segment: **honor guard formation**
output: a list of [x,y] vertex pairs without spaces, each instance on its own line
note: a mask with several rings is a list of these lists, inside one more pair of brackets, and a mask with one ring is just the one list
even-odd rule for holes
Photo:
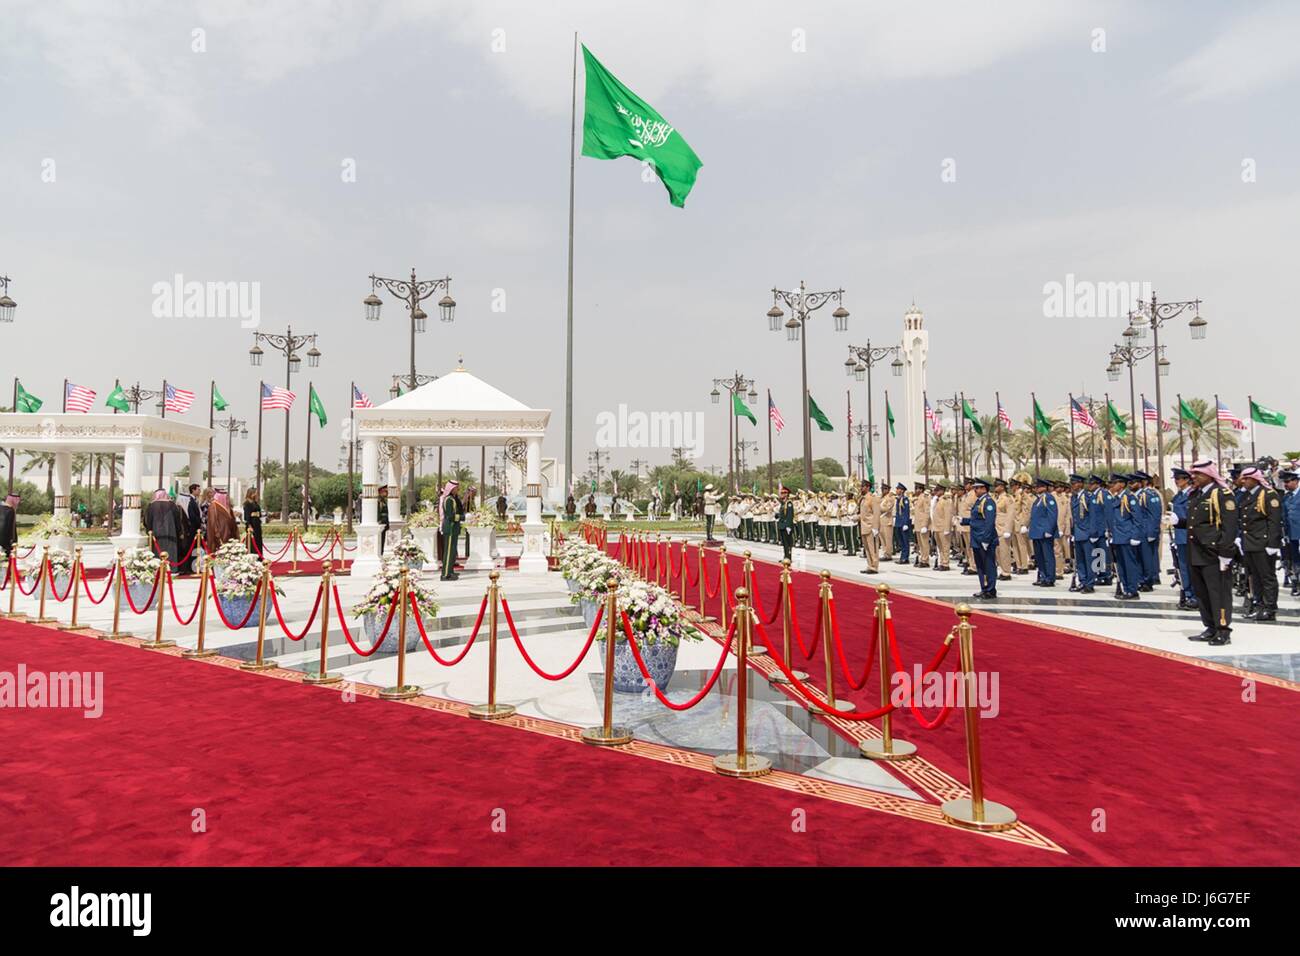
[[[1170,586],[1178,590],[1178,609],[1198,611],[1206,629],[1191,639],[1219,646],[1230,643],[1234,596],[1245,598],[1240,613],[1253,621],[1275,621],[1280,587],[1300,597],[1300,498],[1296,471],[1269,460],[1235,466],[1226,480],[1208,460],[1172,470],[1173,492],[1164,491],[1149,473],[1071,474],[1066,482],[1020,472],[1006,480],[969,477],[959,483],[945,480],[878,486],[863,481],[858,491],[809,492],[781,487],[779,494],[737,494],[724,499],[711,486],[704,491],[708,540],[713,541],[713,516],[723,512],[723,524],[734,539],[780,545],[787,560],[795,549],[864,558],[863,574],[878,574],[881,560],[947,573],[955,567],[979,580],[975,600],[996,601],[998,582],[1033,574],[1035,587],[1052,588],[1069,579],[1068,590],[1086,595],[1112,587],[1115,601],[1136,601],[1162,584],[1162,556],[1168,543]],[[1286,576],[1279,586],[1278,564]]]

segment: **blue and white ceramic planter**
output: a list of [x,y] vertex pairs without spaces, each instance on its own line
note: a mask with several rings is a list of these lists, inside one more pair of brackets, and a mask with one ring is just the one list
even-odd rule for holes
[[[673,676],[678,652],[678,645],[662,642],[647,644],[638,642],[638,647],[646,667],[659,690],[665,692]],[[648,687],[629,644],[626,640],[616,642],[614,656],[614,690],[621,693],[643,693]],[[603,672],[606,658],[605,642],[602,638],[595,643]]]
[[[363,615],[363,628],[369,644],[373,645],[378,639],[388,618],[388,608],[381,611],[374,611]],[[399,643],[400,623],[400,608],[393,616],[391,625],[380,646],[379,653],[388,654],[397,653]],[[415,650],[419,641],[418,627],[412,619],[408,616],[407,627],[407,651]]]
[[[224,618],[231,626],[238,628],[243,621],[243,628],[258,627],[261,612],[260,606],[250,614],[250,609],[253,604],[253,595],[239,596],[230,596],[218,594],[217,598]],[[259,605],[265,599],[259,597]]]
[[152,606],[155,595],[154,582],[127,581],[127,587],[130,597],[131,604],[140,612],[148,611]]
[[590,629],[594,622],[596,617],[598,606],[597,602],[584,598],[579,600],[579,605],[585,626]]

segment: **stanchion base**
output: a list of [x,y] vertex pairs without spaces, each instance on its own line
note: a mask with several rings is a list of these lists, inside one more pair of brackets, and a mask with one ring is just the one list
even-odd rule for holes
[[503,704],[482,704],[471,706],[468,710],[468,715],[473,718],[489,720],[498,719],[515,715],[516,709],[513,705]]
[[859,749],[862,756],[874,760],[892,761],[907,759],[915,755],[918,747],[909,742],[895,738],[891,742],[891,747],[889,751],[883,750],[883,739],[860,742]]
[[277,668],[278,665],[274,662],[270,661],[257,662],[255,659],[251,661],[244,661],[239,664],[239,669],[252,672],[261,672]]
[[214,649],[206,648],[200,650],[196,648],[187,648],[182,650],[182,657],[196,659],[206,658],[216,656],[218,652]]
[[67,625],[58,625],[57,630],[68,632],[80,631],[90,629],[89,625],[77,624],[75,625],[69,624]]
[[153,641],[140,645],[141,648],[158,650],[172,648],[176,646],[176,642],[171,640],[163,640],[161,641]]
[[945,820],[956,825],[971,829],[983,831],[1001,831],[1013,828],[1017,823],[1017,816],[1011,808],[995,802],[985,800],[983,804],[983,820],[975,820],[973,801],[969,799],[958,799],[944,802],[941,806],[941,813]]
[[856,706],[852,701],[844,700],[836,700],[832,706],[829,701],[808,704],[807,707],[808,712],[814,714],[826,714],[834,716],[828,709],[833,707],[833,709],[842,712],[850,712],[856,710]]
[[52,617],[39,617],[30,620],[29,623],[44,625],[53,624],[57,624],[59,619]]
[[585,728],[581,734],[582,741],[589,744],[600,746],[620,746],[631,742],[633,738],[631,731],[626,727],[612,726],[607,735],[603,727]]
[[752,658],[767,657],[768,655],[767,649],[759,646],[752,646],[747,653],[747,657]]
[[323,674],[317,672],[306,674],[303,679],[303,683],[318,685],[326,685],[338,683],[343,680],[342,675],[328,672]]
[[772,770],[771,761],[761,755],[746,754],[743,759],[736,753],[715,756],[713,763],[716,772],[723,775],[740,778],[753,778],[769,774]]
[[133,638],[136,636],[128,632],[116,632],[114,633],[102,633],[98,635],[99,639],[104,640],[119,640]]
[[717,623],[718,619],[715,617],[707,615],[699,616],[699,622],[707,624],[710,623]]
[[9,620],[17,622],[24,622],[28,619],[26,613],[18,612],[10,613],[6,612],[4,613],[0,613],[0,617]]
[[420,687],[416,685],[404,685],[381,689],[378,695],[381,699],[394,700],[410,699],[420,695],[421,691]]
[[283,573],[287,575],[293,576],[300,575],[304,573],[301,569],[291,569]]
[[[787,684],[791,683],[784,673],[778,670],[768,678],[770,683],[781,684]],[[793,670],[792,673],[797,680],[804,682],[808,680],[809,675],[805,672],[798,670]]]

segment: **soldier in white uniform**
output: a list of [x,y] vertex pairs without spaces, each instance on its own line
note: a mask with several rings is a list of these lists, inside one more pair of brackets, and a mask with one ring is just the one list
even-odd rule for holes
[[721,512],[721,505],[722,495],[714,490],[714,486],[710,483],[705,485],[703,492],[703,505],[706,535],[706,543],[712,544],[719,543],[713,536],[714,523]]

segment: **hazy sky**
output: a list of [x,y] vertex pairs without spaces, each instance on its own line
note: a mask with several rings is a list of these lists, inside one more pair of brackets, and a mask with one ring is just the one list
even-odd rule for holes
[[[815,437],[815,453],[843,458],[845,388],[862,409],[865,386],[844,376],[845,345],[896,342],[910,301],[922,306],[931,335],[930,393],[964,392],[990,411],[994,388],[1019,423],[1034,389],[1051,408],[1072,391],[1128,393],[1103,373],[1121,318],[1046,318],[1043,285],[1054,281],[1151,282],[1162,299],[1202,298],[1210,336],[1193,343],[1182,319],[1165,328],[1172,370],[1164,385],[1167,417],[1174,394],[1221,397],[1244,417],[1249,393],[1300,420],[1291,382],[1300,335],[1293,314],[1300,132],[1295,121],[1300,7],[1288,3],[818,2],[306,2],[79,2],[0,0],[0,267],[19,306],[14,325],[0,325],[0,380],[15,375],[55,408],[64,376],[108,395],[114,376],[201,390],[214,377],[236,415],[254,422],[257,373],[246,361],[252,335],[234,318],[155,318],[153,284],[173,279],[260,283],[262,331],[318,331],[322,365],[294,379],[302,402],[310,374],[332,415],[321,463],[333,468],[351,378],[378,401],[408,361],[406,313],[390,299],[379,324],[362,321],[369,274],[452,276],[458,318],[418,338],[420,371],[445,372],[462,352],[468,369],[531,405],[555,409],[544,455],[563,454],[565,270],[572,33],[678,128],[705,163],[684,210],[631,161],[577,160],[576,471],[583,471],[601,410],[702,411],[708,423],[704,462],[726,462],[726,409],[708,403],[713,378],[740,371],[771,390],[789,426],[775,443],[778,458],[799,454],[798,347],[766,329],[772,285],[845,289],[851,330],[837,335],[824,311],[810,329],[810,389],[837,429]],[[1296,428],[1260,430],[1261,454],[1300,446]],[[668,460],[667,449],[615,450],[612,463]],[[253,440],[237,445],[236,470],[250,471]],[[295,457],[303,448],[302,405],[294,413]],[[269,355],[263,374],[280,384],[284,365]],[[1152,393],[1152,366],[1144,362],[1138,388]],[[279,422],[268,426],[268,449],[280,447]]]

